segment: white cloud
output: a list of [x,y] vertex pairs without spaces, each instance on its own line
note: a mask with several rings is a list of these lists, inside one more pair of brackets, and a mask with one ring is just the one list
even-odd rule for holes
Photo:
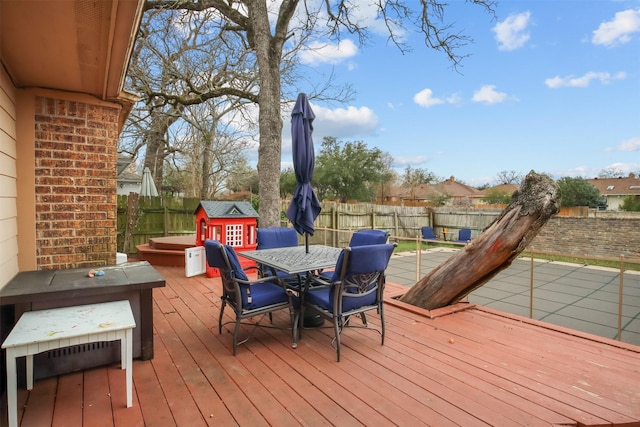
[[613,20],[601,23],[597,30],[593,31],[592,43],[596,45],[602,45],[610,47],[621,44],[628,43],[631,39],[631,34],[640,32],[640,9],[633,10],[629,9],[615,14]]
[[527,31],[531,14],[527,11],[522,13],[508,16],[504,21],[498,23],[492,28],[499,45],[499,50],[510,51],[515,50],[520,48],[530,39],[530,35]]
[[312,105],[313,110],[316,115],[314,122],[314,142],[320,142],[321,139],[317,140],[316,134],[320,139],[324,136],[332,136],[339,139],[343,138],[358,137],[372,135],[376,133],[379,122],[377,115],[369,107],[353,107],[330,109]]
[[[302,63],[310,65],[318,65],[324,63],[337,64],[355,56],[358,52],[358,48],[350,39],[342,39],[337,45],[328,43],[316,42],[311,43],[300,51],[300,59]],[[351,63],[349,67],[353,67]]]
[[503,102],[507,99],[507,94],[503,92],[497,92],[495,85],[483,85],[479,90],[475,92],[472,98],[472,101],[477,102],[489,104],[495,104]]
[[629,152],[640,151],[640,137],[634,137],[623,141],[615,147],[609,147],[604,150],[606,151],[622,151]]
[[416,155],[408,157],[404,156],[394,156],[394,166],[398,167],[402,166],[413,165],[420,165],[427,162],[431,160],[431,157],[423,155]]
[[439,98],[434,97],[431,89],[427,88],[414,95],[413,99],[415,103],[423,107],[428,108],[435,105],[443,104],[445,101]]
[[433,92],[430,88],[426,88],[421,91],[415,94],[413,98],[414,103],[420,106],[427,108],[437,105],[444,104],[460,104],[462,100],[459,94],[450,95],[444,98],[438,98],[433,96]]
[[628,76],[623,72],[619,72],[612,75],[607,72],[588,72],[582,76],[576,77],[571,75],[563,77],[557,76],[545,80],[545,84],[552,89],[563,87],[588,87],[593,80],[599,81],[603,84],[607,84],[614,80],[619,80],[624,79]]

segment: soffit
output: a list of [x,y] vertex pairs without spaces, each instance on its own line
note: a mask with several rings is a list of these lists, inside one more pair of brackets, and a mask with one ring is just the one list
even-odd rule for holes
[[29,1],[0,0],[0,59],[16,87],[21,88],[38,87],[90,94],[105,100],[118,99],[121,94],[131,51],[140,20],[143,0],[69,0]]

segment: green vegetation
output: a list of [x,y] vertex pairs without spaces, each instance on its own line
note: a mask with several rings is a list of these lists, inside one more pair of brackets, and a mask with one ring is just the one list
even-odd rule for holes
[[640,211],[640,198],[635,196],[628,196],[624,198],[624,200],[621,209],[625,211]]
[[578,177],[577,178],[563,177],[557,181],[562,197],[562,206],[588,206],[592,208],[596,208],[605,203],[602,196],[597,188],[591,184],[586,179]]
[[491,204],[508,204],[511,200],[512,194],[503,190],[495,189],[490,189],[485,193],[485,197],[483,199],[486,203]]
[[342,203],[348,200],[367,201],[374,200],[376,186],[389,180],[391,175],[389,155],[376,148],[368,148],[363,141],[354,141],[340,142],[334,137],[324,137],[319,155],[316,156],[313,184],[320,199],[339,199]]

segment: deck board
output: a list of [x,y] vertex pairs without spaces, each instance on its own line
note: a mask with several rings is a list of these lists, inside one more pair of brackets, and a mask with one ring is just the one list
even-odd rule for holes
[[[640,426],[640,351],[638,347],[471,305],[451,314],[428,312],[390,300],[385,306],[387,332],[384,347],[377,333],[360,329],[345,330],[342,339],[342,361],[338,364],[330,344],[333,328],[305,329],[297,349],[292,349],[290,330],[260,328],[248,343],[239,347],[238,356],[232,356],[231,324],[218,335],[219,278],[196,277],[185,278],[182,268],[156,267],[168,282],[166,287],[153,290],[155,357],[149,361],[134,360],[134,407],[125,408],[125,373],[118,364],[37,381],[33,391],[18,390],[19,414],[23,426],[57,426],[70,425],[127,427],[132,426],[295,426],[431,425],[435,426],[540,425],[612,426]],[[290,317],[284,310],[274,315],[274,326],[287,327]],[[404,288],[389,284],[386,295],[398,295]],[[6,425],[6,403],[1,404],[0,425]],[[379,317],[370,314],[369,324],[379,326]],[[228,309],[224,319],[232,319]]]

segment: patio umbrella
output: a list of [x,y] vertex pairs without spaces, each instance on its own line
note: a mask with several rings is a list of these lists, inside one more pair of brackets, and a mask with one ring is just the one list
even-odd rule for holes
[[312,134],[313,127],[312,123],[315,117],[305,93],[300,93],[292,112],[292,151],[293,163],[297,184],[293,197],[286,214],[298,233],[305,236],[305,248],[308,253],[308,236],[314,234],[314,221],[321,210],[321,205],[311,185],[315,163],[315,158]]
[[140,192],[140,196],[158,196],[158,192],[149,168],[145,166],[143,173]]

